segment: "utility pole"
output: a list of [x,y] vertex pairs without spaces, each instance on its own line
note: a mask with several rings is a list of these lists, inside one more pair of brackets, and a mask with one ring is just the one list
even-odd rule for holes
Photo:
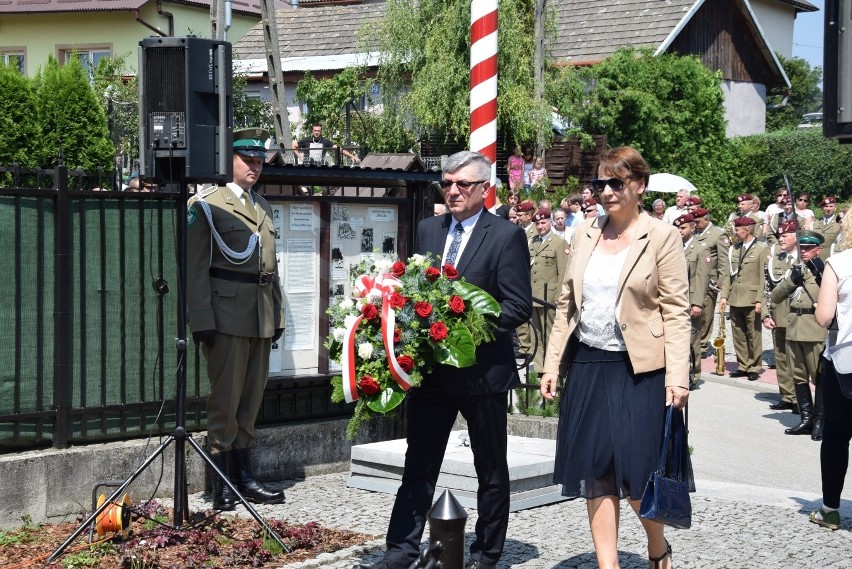
[[276,135],[283,156],[287,156],[292,150],[291,146],[292,142],[288,113],[286,103],[285,91],[275,16],[274,0],[260,0],[261,12],[261,21],[263,30],[268,77],[275,123]]
[[210,9],[210,19],[211,23],[210,38],[214,40],[224,41],[225,37],[225,0],[211,0]]
[[[537,108],[543,111],[545,108],[544,99],[544,17],[546,0],[535,0],[534,13],[534,35],[535,39],[534,62],[534,97]],[[540,156],[544,161],[545,147],[545,128],[547,125],[540,123],[537,134],[536,141],[536,156]],[[548,126],[552,119],[549,112],[541,119],[546,119]]]

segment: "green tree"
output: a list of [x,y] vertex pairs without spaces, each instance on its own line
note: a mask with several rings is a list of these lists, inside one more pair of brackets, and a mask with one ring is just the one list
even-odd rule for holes
[[114,148],[109,138],[106,115],[90,85],[88,74],[76,57],[70,59],[68,63],[60,67],[55,58],[50,57],[46,66],[39,73],[36,79],[37,89],[38,112],[42,133],[41,143],[46,152],[42,165],[50,167],[58,164],[60,151],[63,156],[63,163],[70,168],[95,171],[97,167],[103,167],[106,172],[114,170],[113,160]]
[[126,61],[129,54],[101,59],[94,73],[93,90],[107,118],[108,130],[113,147],[124,163],[131,165],[137,162],[139,157],[139,119],[138,78],[128,69]]
[[815,111],[820,107],[822,99],[822,92],[818,84],[822,81],[822,67],[812,68],[807,61],[799,57],[785,58],[779,54],[778,57],[791,83],[789,90],[785,87],[772,90],[767,98],[766,130],[770,131],[786,129],[795,129],[804,114]]
[[41,140],[34,92],[30,81],[18,71],[17,66],[0,63],[0,165],[7,166],[17,163],[24,168],[32,168],[38,165],[38,150],[41,145]]
[[277,137],[275,130],[275,121],[271,103],[263,100],[258,97],[249,97],[247,91],[247,84],[245,75],[236,74],[233,76],[232,97],[233,105],[234,129],[249,127],[260,127],[269,131],[273,137]]

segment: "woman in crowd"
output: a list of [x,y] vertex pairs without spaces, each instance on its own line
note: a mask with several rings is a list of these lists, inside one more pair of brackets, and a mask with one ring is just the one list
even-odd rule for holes
[[[563,496],[586,498],[591,533],[600,568],[618,568],[618,529],[621,498],[625,498],[637,513],[645,485],[658,463],[666,405],[682,408],[688,399],[688,358],[690,339],[687,291],[687,267],[678,230],[649,216],[640,205],[651,174],[647,163],[635,148],[621,147],[606,151],[600,158],[598,177],[593,183],[607,215],[583,222],[573,236],[570,257],[547,350],[540,390],[545,399],[555,398],[558,376],[568,374],[559,420],[554,481],[563,485]],[[647,538],[650,568],[670,569],[671,551],[660,522],[640,519]]]
[[666,206],[665,201],[659,198],[654,200],[652,204],[652,209],[650,213],[654,218],[662,220],[665,213]]
[[524,159],[520,145],[515,145],[514,152],[507,160],[507,170],[509,187],[510,191],[519,192],[522,190],[523,185],[524,163]]
[[839,362],[841,356],[846,361],[852,360],[847,351],[852,349],[852,275],[852,216],[844,216],[840,240],[845,250],[828,258],[823,274],[815,311],[815,317],[820,326],[829,327],[836,316],[838,328],[830,329],[823,363],[827,368],[822,380],[822,391],[824,410],[824,423],[820,454],[823,502],[821,508],[810,514],[809,519],[814,523],[837,531],[840,525],[839,505],[849,460],[849,444],[852,439],[852,400],[845,397],[841,391],[839,381],[834,368],[834,362]]
[[802,229],[812,229],[815,218],[814,213],[808,206],[810,202],[809,194],[805,193],[801,193],[797,197],[795,205],[795,213],[803,219],[805,220]]

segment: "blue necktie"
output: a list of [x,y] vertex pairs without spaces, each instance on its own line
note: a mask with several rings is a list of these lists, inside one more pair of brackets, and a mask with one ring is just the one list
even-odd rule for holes
[[461,243],[462,238],[464,231],[461,223],[457,222],[455,225],[453,238],[448,251],[445,264],[454,265]]

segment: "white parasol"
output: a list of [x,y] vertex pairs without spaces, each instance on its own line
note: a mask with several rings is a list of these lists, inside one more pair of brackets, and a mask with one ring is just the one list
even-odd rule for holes
[[693,184],[686,179],[680,176],[668,173],[659,173],[650,175],[649,184],[647,190],[652,192],[675,193],[680,190],[687,190],[691,194],[696,193],[697,189]]

